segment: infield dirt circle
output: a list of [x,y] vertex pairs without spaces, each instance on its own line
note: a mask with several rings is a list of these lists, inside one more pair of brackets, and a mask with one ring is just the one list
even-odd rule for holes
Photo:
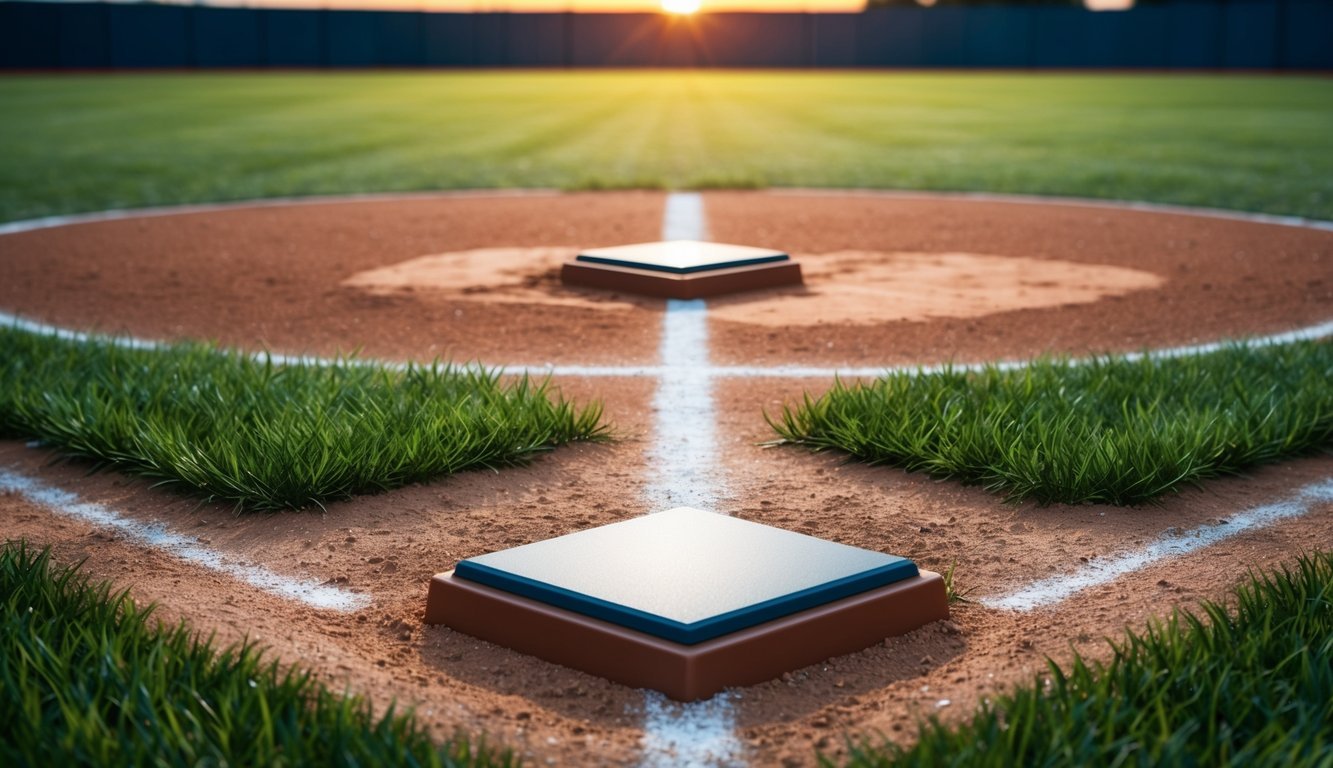
[[[79,463],[53,463],[54,453],[15,441],[0,443],[0,465],[199,539],[227,556],[367,594],[372,607],[351,613],[321,611],[287,601],[52,512],[16,493],[0,496],[5,537],[52,545],[62,562],[88,558],[86,568],[227,642],[250,636],[285,661],[308,665],[335,687],[410,705],[443,736],[461,728],[541,764],[666,762],[659,734],[645,734],[645,711],[665,707],[653,697],[421,622],[428,579],[463,558],[656,511],[646,499],[657,378],[627,370],[623,375],[558,375],[553,382],[567,398],[603,401],[617,440],[562,448],[522,468],[464,474],[306,512],[241,515]],[[665,301],[561,287],[557,266],[579,249],[661,239],[665,193],[482,193],[238,207],[61,225],[0,236],[0,310],[51,325],[158,339],[211,339],[245,349],[391,359],[476,361],[495,366],[657,366]],[[807,285],[708,301],[709,359],[713,366],[837,368],[1024,359],[1044,354],[1126,352],[1282,332],[1328,321],[1333,309],[1333,231],[1216,217],[1103,206],[922,196],[788,191],[703,194],[709,239],[786,250],[804,267]],[[830,386],[832,379],[766,375],[714,377],[720,483],[718,511],[912,559],[934,571],[955,565],[959,585],[979,598],[1076,570],[1083,564],[1280,499],[1333,474],[1333,457],[1315,456],[1216,481],[1140,508],[1013,505],[978,489],[792,448],[769,448],[764,413]],[[1105,637],[1226,591],[1251,568],[1267,568],[1333,543],[1333,504],[1323,500],[1309,513],[1143,569],[1046,608],[1020,613],[959,604],[951,621],[726,696],[724,723],[735,743],[712,744],[715,758],[761,765],[813,763],[817,749],[836,756],[848,734],[909,739],[917,716],[965,717],[982,697],[1041,672],[1045,657],[1106,656]],[[667,706],[667,718],[699,714]]]

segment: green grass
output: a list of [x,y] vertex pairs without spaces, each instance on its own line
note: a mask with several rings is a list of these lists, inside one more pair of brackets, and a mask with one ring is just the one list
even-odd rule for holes
[[365,699],[333,694],[301,669],[281,669],[249,643],[218,650],[183,623],[168,627],[153,617],[153,608],[138,607],[125,592],[114,592],[105,584],[93,584],[75,568],[53,568],[48,551],[34,552],[19,542],[0,546],[0,716],[6,735],[0,739],[0,765],[186,766],[363,766],[367,765],[482,766],[513,764],[509,754],[496,754],[459,736],[438,746],[410,716],[389,711],[376,718]]
[[975,587],[960,588],[957,583],[955,573],[957,564],[955,560],[942,574],[942,578],[945,589],[947,602],[951,604],[958,603],[965,603],[972,602],[967,596]]
[[576,406],[550,393],[546,383],[520,378],[504,384],[495,373],[440,365],[414,366],[402,371],[344,361],[334,365],[280,365],[200,344],[183,344],[160,350],[134,350],[102,343],[73,342],[7,328],[0,330],[0,435],[35,438],[70,455],[88,458],[249,509],[293,508],[388,489],[466,469],[512,464],[564,442],[603,437],[600,405]]
[[1333,766],[1333,554],[1302,557],[1295,568],[1257,577],[1235,591],[1233,608],[1209,602],[1199,613],[1180,612],[1140,633],[1128,632],[1122,641],[1112,643],[1114,654],[1108,663],[1089,663],[1077,656],[1067,671],[1050,661],[1046,677],[983,705],[969,723],[954,729],[932,720],[923,725],[918,742],[907,750],[891,743],[857,745],[848,766],[1243,766],[1247,768],[1309,768]]
[[979,484],[1017,500],[1032,499],[1038,502],[1134,504],[1147,501],[1191,482],[1333,445],[1333,345],[1311,342],[1254,349],[1232,347],[1210,354],[1157,361],[1103,358],[1081,366],[1065,360],[1041,360],[1021,369],[1004,371],[991,367],[981,372],[897,373],[865,384],[838,382],[819,398],[807,394],[800,405],[786,407],[769,422],[784,441],[814,448],[842,450],[862,460]]
[[73,75],[0,76],[0,220],[100,209],[284,195],[519,186],[568,188],[817,186],[1036,193],[1171,202],[1333,219],[1333,82],[1326,78],[1177,75],[635,71],[631,72],[475,72],[441,73]]

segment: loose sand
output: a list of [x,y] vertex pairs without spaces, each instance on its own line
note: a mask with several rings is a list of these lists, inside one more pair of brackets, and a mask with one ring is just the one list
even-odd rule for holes
[[[1132,269],[1060,261],[963,253],[890,253],[843,251],[834,253],[799,255],[805,285],[714,299],[709,314],[716,319],[776,328],[825,324],[874,325],[894,321],[923,321],[938,318],[974,318],[1008,311],[1088,303],[1133,291],[1159,288],[1165,280],[1151,273]],[[560,265],[576,256],[578,250],[547,248],[489,248],[424,256],[393,265],[361,271],[340,284],[375,295],[430,293],[446,299],[623,310],[634,305],[618,296],[555,286]]]
[[[601,399],[620,439],[608,445],[571,445],[520,469],[470,473],[299,513],[241,516],[114,473],[96,473],[15,441],[0,443],[0,464],[202,540],[228,556],[368,594],[374,606],[354,614],[325,613],[287,602],[63,517],[12,494],[0,496],[4,534],[54,546],[60,561],[88,558],[86,568],[227,642],[247,636],[380,704],[408,702],[442,735],[462,728],[544,764],[635,763],[642,753],[645,694],[421,623],[427,579],[461,558],[643,514],[655,379],[629,376],[558,380],[567,397]],[[0,237],[0,308],[42,321],[163,338],[213,338],[244,347],[321,353],[358,348],[383,357],[479,359],[487,363],[656,364],[663,301],[563,290],[551,267],[577,248],[656,239],[663,196],[636,194],[461,197],[247,209],[72,226]],[[1325,319],[1333,300],[1333,233],[1185,216],[1089,208],[863,196],[719,193],[706,195],[710,229],[716,240],[785,248],[803,260],[811,281],[798,295],[756,294],[710,303],[713,363],[855,365],[1011,358],[1046,353],[1127,350],[1286,330]],[[717,380],[714,393],[726,485],[721,512],[912,558],[928,569],[955,568],[961,586],[990,596],[1151,541],[1171,528],[1192,528],[1280,498],[1333,473],[1330,457],[1307,458],[1204,485],[1142,508],[1009,505],[978,489],[760,443],[771,438],[762,415],[830,382],[769,378]],[[963,718],[982,697],[1041,672],[1044,656],[1106,655],[1104,637],[1225,591],[1250,568],[1267,568],[1333,542],[1333,504],[1085,592],[1073,600],[1023,615],[961,604],[951,621],[732,694],[738,739],[752,765],[813,763],[816,748],[839,753],[845,733],[909,738],[921,713]],[[435,275],[439,290],[403,278],[408,272]],[[919,291],[902,290],[907,275],[918,275]]]

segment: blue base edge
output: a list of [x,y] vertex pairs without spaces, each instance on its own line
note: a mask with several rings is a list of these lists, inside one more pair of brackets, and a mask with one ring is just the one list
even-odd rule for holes
[[465,560],[458,564],[454,573],[455,577],[464,579],[684,645],[693,645],[785,616],[919,575],[917,566],[910,560],[902,559],[897,562],[695,622],[687,624]]
[[593,257],[580,254],[576,257],[576,261],[675,274],[688,274],[726,269],[745,266],[788,261],[790,257],[785,254],[737,260],[684,268],[599,257]]

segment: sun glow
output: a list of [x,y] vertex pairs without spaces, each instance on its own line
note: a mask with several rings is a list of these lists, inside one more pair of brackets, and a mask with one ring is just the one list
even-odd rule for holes
[[661,0],[661,6],[662,10],[668,13],[679,14],[690,14],[694,13],[700,9],[701,0]]

